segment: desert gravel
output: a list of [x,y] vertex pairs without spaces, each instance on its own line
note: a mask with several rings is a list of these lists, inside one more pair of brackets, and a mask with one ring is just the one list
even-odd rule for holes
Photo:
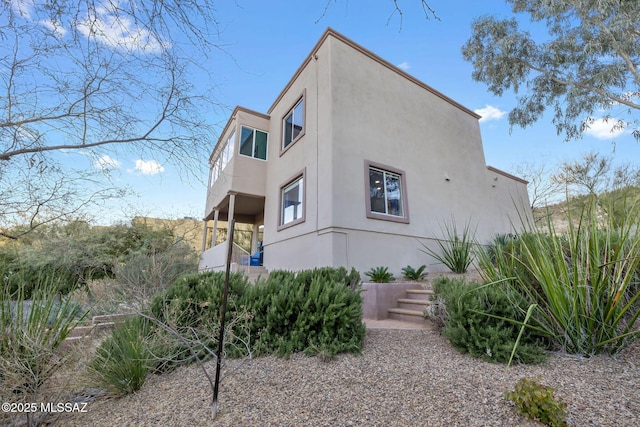
[[[330,361],[298,354],[288,358],[262,357],[244,361],[232,361],[222,369],[225,377],[220,389],[219,411],[216,421],[211,419],[210,404],[212,393],[208,382],[197,366],[189,366],[161,376],[152,375],[140,392],[119,399],[99,396],[88,401],[86,413],[60,415],[53,425],[64,426],[391,426],[533,426],[540,425],[521,416],[503,396],[522,377],[533,377],[556,389],[556,394],[566,400],[569,426],[640,426],[640,347],[636,346],[615,358],[600,356],[587,359],[555,354],[541,366],[513,366],[507,370],[504,365],[492,364],[458,353],[438,332],[427,330],[386,330],[368,329],[362,355],[341,355]],[[216,364],[209,362],[206,366],[213,377]]]

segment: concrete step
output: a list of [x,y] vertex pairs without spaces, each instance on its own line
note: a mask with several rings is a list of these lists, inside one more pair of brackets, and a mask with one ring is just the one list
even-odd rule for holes
[[249,281],[255,283],[258,278],[262,278],[265,279],[268,277],[269,273],[267,269],[265,267],[261,266],[250,266],[246,272],[246,273],[249,279]]
[[397,320],[406,322],[417,323],[423,323],[427,321],[423,316],[423,311],[414,310],[401,308],[391,308],[387,310],[389,319]]
[[123,322],[128,318],[135,316],[135,313],[130,313],[126,314],[122,314],[102,315],[93,316],[92,321],[92,325],[98,325],[104,323],[110,323],[110,324]]
[[406,295],[408,299],[421,300],[430,300],[431,295],[435,295],[433,290],[421,289],[409,289],[407,290],[406,291]]
[[400,308],[418,311],[424,312],[427,307],[431,305],[432,302],[429,300],[424,300],[404,298],[400,298],[397,300],[398,304],[398,308]]

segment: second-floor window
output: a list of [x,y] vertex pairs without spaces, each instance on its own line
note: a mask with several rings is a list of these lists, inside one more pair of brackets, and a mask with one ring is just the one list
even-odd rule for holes
[[266,160],[267,156],[268,135],[266,132],[242,126],[240,143],[239,154],[259,159]]
[[235,132],[232,132],[231,136],[226,140],[225,144],[220,151],[217,156],[213,161],[211,167],[210,185],[212,186],[227,165],[234,154],[235,140]]
[[304,134],[304,98],[303,96],[287,114],[283,120],[283,135],[282,150],[284,150]]

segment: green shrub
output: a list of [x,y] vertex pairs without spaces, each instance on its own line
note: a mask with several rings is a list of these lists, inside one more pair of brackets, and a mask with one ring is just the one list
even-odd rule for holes
[[[254,285],[249,285],[247,278],[239,274],[231,274],[226,318],[225,355],[233,357],[243,356],[250,352],[254,355],[267,354],[289,355],[294,352],[302,352],[330,357],[342,352],[361,352],[365,331],[362,321],[362,299],[359,286],[360,280],[359,274],[353,269],[349,272],[343,268],[319,268],[300,272],[272,271],[267,279],[261,279]],[[224,272],[184,275],[165,291],[152,299],[151,310],[154,316],[161,321],[174,325],[177,331],[183,333],[203,358],[216,350],[219,330],[219,318],[224,282]],[[188,349],[181,343],[171,350],[177,359],[191,360]]]
[[419,280],[425,277],[428,273],[424,271],[426,269],[426,265],[422,265],[417,269],[415,269],[409,265],[408,265],[402,269],[403,275],[404,278],[410,280]]
[[523,378],[516,385],[514,391],[504,393],[506,398],[514,402],[519,412],[527,418],[541,422],[546,425],[554,427],[567,426],[565,409],[567,405],[559,398],[555,398],[553,388],[546,386],[535,380],[531,379]]
[[485,252],[480,261],[485,281],[506,281],[519,293],[526,297],[528,304],[535,306],[534,316],[539,325],[561,350],[588,357],[600,353],[615,354],[627,347],[640,337],[640,330],[636,326],[640,311],[640,289],[638,285],[638,273],[640,266],[640,205],[628,207],[629,216],[616,219],[616,223],[603,222],[599,207],[595,204],[586,207],[578,219],[568,216],[569,229],[565,235],[557,232],[550,221],[547,225],[548,233],[531,232],[522,235],[500,251],[493,260]]
[[438,247],[439,251],[435,251],[420,241],[423,248],[421,251],[431,256],[449,268],[452,272],[461,274],[466,272],[473,261],[475,257],[473,250],[475,245],[475,229],[471,230],[470,222],[465,223],[461,236],[458,231],[454,220],[441,227],[444,236],[444,240],[435,240]]
[[[294,352],[304,352],[311,355],[320,353],[330,357],[342,352],[360,353],[363,345],[365,330],[362,320],[362,298],[359,290],[353,290],[348,284],[360,279],[354,271],[347,275],[345,269],[318,269],[311,271],[304,271],[297,274],[271,274],[268,280],[257,284],[246,294],[246,304],[252,315],[252,334],[255,338],[254,354],[265,354],[274,353],[285,357]],[[337,278],[344,277],[339,280],[327,280],[327,277]]]
[[[297,281],[306,285],[309,286],[314,279],[317,279],[323,282],[339,282],[353,290],[359,289],[361,282],[360,274],[353,268],[348,273],[345,267],[322,267],[309,270],[298,271],[295,275]],[[279,281],[277,275],[272,279]]]
[[[163,292],[153,296],[151,303],[151,311],[154,317],[160,321],[173,325],[177,331],[190,337],[190,342],[195,343],[197,354],[205,359],[208,353],[207,349],[214,350],[218,348],[220,317],[225,279],[225,272],[207,272],[186,275],[179,278]],[[243,297],[250,287],[247,277],[238,272],[230,274],[226,316],[227,321],[226,330],[227,336],[232,336],[242,340],[249,340],[249,331],[242,322],[236,322],[238,317],[245,318],[248,311],[240,305],[245,303]],[[225,350],[231,355],[238,356],[248,354],[243,346],[236,348],[234,340],[226,340]],[[187,358],[191,357],[188,349],[181,343],[176,343],[175,353]],[[239,328],[234,331],[234,325]]]
[[[521,330],[521,323],[525,317],[527,305],[523,297],[506,286],[497,283],[488,286],[473,282],[466,282],[462,279],[440,278],[434,282],[434,293],[444,301],[446,309],[434,314],[444,325],[443,333],[458,350],[488,361],[505,363],[509,361],[515,344]],[[546,359],[543,339],[535,334],[526,327],[514,354],[514,360],[524,363],[538,363]]]
[[384,267],[380,266],[381,267],[375,267],[364,273],[370,278],[370,280],[375,283],[389,283],[395,280],[392,273],[388,272],[388,267]]
[[141,317],[134,317],[125,321],[115,329],[111,335],[101,342],[94,357],[88,366],[89,377],[101,387],[115,395],[120,396],[132,393],[140,389],[144,383],[147,376],[159,362],[166,351],[155,339],[153,325],[147,320]]

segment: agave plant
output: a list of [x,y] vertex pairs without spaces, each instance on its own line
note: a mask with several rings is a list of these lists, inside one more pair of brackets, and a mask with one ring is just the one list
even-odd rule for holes
[[426,269],[426,265],[422,265],[417,269],[415,269],[409,265],[408,265],[402,269],[403,277],[409,280],[419,280],[425,277],[428,273],[424,270]]
[[369,277],[372,282],[377,283],[387,283],[391,282],[395,280],[392,273],[388,272],[388,267],[384,267],[380,266],[381,267],[376,267],[371,269],[364,274]]

